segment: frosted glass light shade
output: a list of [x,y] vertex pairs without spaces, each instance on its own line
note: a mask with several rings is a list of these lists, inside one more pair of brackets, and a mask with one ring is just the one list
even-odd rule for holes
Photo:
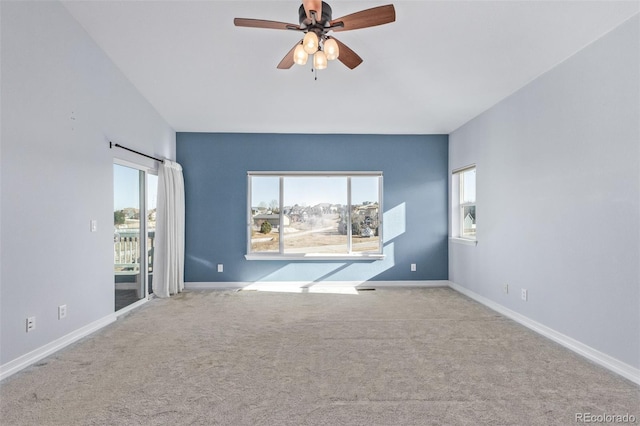
[[319,42],[318,38],[316,34],[312,32],[307,32],[303,40],[303,45],[305,52],[309,54],[313,54],[318,50]]
[[317,51],[314,55],[314,68],[318,70],[321,70],[327,68],[327,58],[324,52],[322,51]]
[[302,44],[298,44],[294,51],[293,58],[295,63],[299,65],[304,65],[306,64],[308,59],[308,55],[307,53],[304,49]]
[[328,38],[324,43],[324,51],[328,60],[334,60],[338,58],[339,54],[339,48],[337,43],[334,39],[330,38]]

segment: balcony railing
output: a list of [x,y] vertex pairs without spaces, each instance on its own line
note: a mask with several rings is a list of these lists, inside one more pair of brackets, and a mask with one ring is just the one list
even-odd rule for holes
[[[117,230],[114,236],[114,270],[116,275],[135,275],[139,273],[140,269],[141,255],[140,251],[141,247],[139,230],[131,229]],[[148,232],[147,239],[148,272],[151,273],[153,270],[153,258],[155,235],[155,230]]]

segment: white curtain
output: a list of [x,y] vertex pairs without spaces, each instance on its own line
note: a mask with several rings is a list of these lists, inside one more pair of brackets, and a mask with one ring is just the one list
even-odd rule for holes
[[184,184],[182,168],[178,163],[165,159],[159,168],[156,220],[156,235],[154,248],[153,277],[153,293],[159,297],[166,297],[181,292],[184,288],[184,219],[185,213]]

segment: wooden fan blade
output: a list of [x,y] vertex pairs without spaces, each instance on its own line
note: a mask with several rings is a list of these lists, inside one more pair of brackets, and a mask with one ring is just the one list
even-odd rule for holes
[[303,0],[302,2],[307,15],[307,18],[311,19],[311,16],[310,11],[316,11],[316,15],[319,20],[322,14],[322,1],[314,0]]
[[295,24],[274,21],[266,20],[255,19],[245,18],[235,18],[234,21],[235,26],[256,28],[279,29],[285,30],[289,29],[300,30],[299,25]]
[[330,24],[332,26],[339,22],[343,22],[343,27],[339,27],[332,29],[335,31],[344,31],[365,28],[390,23],[395,21],[395,7],[391,4],[360,11],[331,21]]
[[278,65],[277,68],[280,69],[290,69],[294,64],[294,53],[295,49],[300,43],[301,42],[297,42],[293,47],[285,56]]
[[362,58],[356,53],[344,44],[334,37],[329,37],[335,40],[338,45],[339,51],[339,55],[337,59],[341,61],[345,65],[352,70],[363,62]]

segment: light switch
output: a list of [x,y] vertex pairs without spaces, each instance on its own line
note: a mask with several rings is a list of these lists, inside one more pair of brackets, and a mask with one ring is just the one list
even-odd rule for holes
[[90,223],[90,231],[93,232],[97,232],[98,228],[98,224],[97,220],[91,220]]

